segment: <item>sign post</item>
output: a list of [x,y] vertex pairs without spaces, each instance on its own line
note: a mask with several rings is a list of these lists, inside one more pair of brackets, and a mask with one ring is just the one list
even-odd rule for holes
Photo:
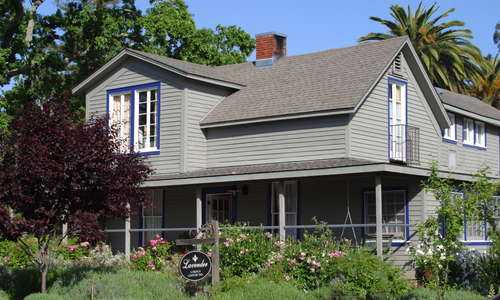
[[213,244],[212,255],[212,260],[205,253],[198,251],[192,251],[184,255],[182,258],[179,266],[181,275],[187,280],[194,281],[200,280],[206,277],[211,269],[212,273],[212,284],[216,284],[220,281],[219,264],[219,248],[220,242],[225,242],[226,238],[220,238],[218,221],[214,220],[212,223],[212,227],[214,238],[204,239],[180,239],[176,240],[176,245],[192,245]]

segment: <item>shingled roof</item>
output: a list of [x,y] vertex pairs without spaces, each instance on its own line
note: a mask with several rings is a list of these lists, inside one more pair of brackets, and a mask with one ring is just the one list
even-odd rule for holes
[[446,89],[436,88],[436,90],[441,99],[443,103],[466,111],[497,120],[500,120],[500,111],[493,107],[474,97],[452,92]]
[[201,123],[203,125],[228,122],[307,113],[352,109],[360,102],[388,64],[401,48],[408,37],[400,37],[377,42],[365,43],[350,47],[328,50],[309,54],[283,57],[276,61],[272,66],[256,68],[252,62],[218,67],[214,69],[221,71],[230,78],[245,85],[245,87],[225,98]]

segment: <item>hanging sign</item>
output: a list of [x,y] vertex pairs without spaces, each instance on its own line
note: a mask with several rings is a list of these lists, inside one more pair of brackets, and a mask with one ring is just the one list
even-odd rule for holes
[[211,269],[211,261],[207,254],[199,251],[191,251],[183,256],[180,262],[179,267],[180,273],[184,279],[191,281],[198,281],[203,279],[210,273]]

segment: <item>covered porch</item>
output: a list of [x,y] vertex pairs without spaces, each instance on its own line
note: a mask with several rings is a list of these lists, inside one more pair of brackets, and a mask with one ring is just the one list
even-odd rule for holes
[[[258,173],[202,176],[193,177],[184,175],[184,178],[164,178],[149,182],[148,188],[153,198],[153,206],[143,210],[126,222],[115,222],[109,224],[109,238],[115,250],[127,253],[132,248],[142,245],[158,233],[170,240],[192,236],[213,218],[222,223],[242,223],[272,231],[283,240],[288,237],[300,238],[302,233],[316,226],[315,220],[329,225],[334,235],[351,240],[353,244],[362,245],[374,250],[378,255],[391,260],[402,266],[409,262],[404,245],[413,235],[412,225],[424,219],[428,213],[425,207],[425,192],[421,187],[424,174],[408,174],[376,169],[387,165],[365,163],[361,165],[329,168],[308,169],[314,173],[309,176],[299,176],[302,170],[269,172],[268,174]],[[246,175],[246,180],[226,180],[242,175]],[[338,174],[323,174],[326,170],[338,171],[344,169]]]

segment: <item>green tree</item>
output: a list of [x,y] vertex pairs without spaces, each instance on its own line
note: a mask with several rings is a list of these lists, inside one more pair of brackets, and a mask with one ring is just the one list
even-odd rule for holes
[[[71,96],[71,88],[84,79],[126,47],[150,52],[188,61],[209,65],[218,65],[244,62],[254,49],[254,42],[250,35],[237,26],[226,26],[218,25],[214,30],[206,28],[197,28],[192,16],[184,0],[152,0],[152,7],[144,13],[136,8],[134,0],[109,1],[103,0],[86,0],[59,2],[56,10],[48,15],[36,14],[36,7],[17,7],[20,16],[16,26],[10,26],[16,19],[16,13],[11,2],[19,3],[15,0],[0,0],[0,39],[13,27],[15,32],[10,43],[0,43],[0,71],[0,83],[0,87],[10,82],[14,85],[0,97],[0,120],[0,126],[8,121],[7,116],[14,116],[17,109],[23,107],[27,99],[70,99],[73,110],[84,110],[84,98]],[[30,20],[33,25],[33,33],[28,43],[26,39]]]
[[493,38],[494,42],[497,46],[500,53],[500,22],[496,24],[495,30]]
[[470,93],[474,96],[495,107],[498,109],[500,108],[500,58],[498,55],[494,57],[489,55],[483,59],[479,62],[479,66],[481,71],[480,76],[474,79],[471,88]]
[[425,67],[434,85],[460,93],[468,93],[470,82],[480,76],[480,70],[475,61],[482,58],[480,51],[469,41],[472,36],[471,31],[463,27],[465,23],[455,20],[442,23],[442,19],[448,17],[455,9],[450,9],[441,14],[435,15],[440,8],[435,4],[425,8],[421,2],[414,13],[409,5],[407,10],[398,5],[390,6],[392,21],[373,16],[369,18],[388,27],[388,33],[370,33],[359,38],[358,41],[384,40],[397,36],[408,36]]

